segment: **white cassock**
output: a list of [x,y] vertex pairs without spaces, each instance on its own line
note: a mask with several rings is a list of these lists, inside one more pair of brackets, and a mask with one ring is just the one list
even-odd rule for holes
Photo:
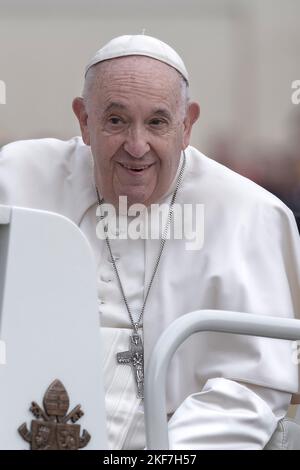
[[[179,316],[198,309],[219,309],[292,318],[300,311],[299,237],[293,215],[282,202],[252,182],[209,159],[192,147],[188,147],[185,173],[177,198],[178,203],[204,204],[204,244],[200,250],[186,250],[186,240],[168,240],[149,296],[143,320],[143,329],[146,363],[161,332]],[[173,360],[169,371],[167,387],[167,405],[171,446],[178,449],[261,449],[266,445],[281,418],[285,415],[292,393],[298,392],[298,370],[292,359],[291,343],[286,341],[215,333],[201,333],[192,337],[180,347]],[[77,137],[68,141],[49,139],[16,142],[3,147],[0,156],[0,203],[17,205],[57,212],[73,220],[87,236],[94,252],[98,269],[99,313],[106,350],[105,355],[106,404],[110,447],[114,449],[137,449],[145,446],[142,402],[136,398],[134,378],[130,367],[116,364],[115,353],[128,349],[131,326],[120,292],[105,243],[96,237],[96,211],[97,203],[93,177],[93,164],[90,148],[84,145],[81,138]],[[159,249],[159,240],[129,240],[112,240],[112,249],[133,314],[137,317],[152,273]],[[175,180],[161,202],[169,203],[175,184]]]

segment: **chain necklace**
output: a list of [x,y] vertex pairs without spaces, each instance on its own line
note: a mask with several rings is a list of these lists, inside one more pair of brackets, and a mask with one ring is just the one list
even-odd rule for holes
[[[108,235],[106,230],[104,230],[105,236],[105,240],[111,260],[114,271],[119,285],[123,300],[125,305],[133,328],[133,332],[131,338],[129,351],[121,352],[117,353],[117,362],[120,364],[127,364],[132,366],[137,387],[137,398],[144,398],[144,353],[142,340],[138,331],[141,327],[142,320],[150,290],[154,281],[165,245],[169,228],[173,215],[173,209],[179,188],[181,184],[186,162],[185,152],[183,152],[184,155],[182,165],[178,177],[175,189],[173,193],[169,208],[168,216],[166,224],[160,243],[159,251],[154,268],[146,293],[139,317],[136,322],[134,321],[127,297],[126,297],[110,244]],[[99,208],[101,209],[104,199],[100,199],[98,188],[96,187]],[[102,214],[99,219],[103,220],[104,216]]]

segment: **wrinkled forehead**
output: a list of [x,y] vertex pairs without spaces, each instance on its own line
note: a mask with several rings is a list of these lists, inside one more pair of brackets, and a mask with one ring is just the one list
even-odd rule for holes
[[158,60],[143,56],[128,56],[104,61],[93,66],[89,71],[86,78],[90,83],[93,93],[104,95],[103,94],[116,92],[125,93],[150,94],[152,93],[159,96],[169,96],[179,95],[181,91],[182,85],[184,79],[176,69]]

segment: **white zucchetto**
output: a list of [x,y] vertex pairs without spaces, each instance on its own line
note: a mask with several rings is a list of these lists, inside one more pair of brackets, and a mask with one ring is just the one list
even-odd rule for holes
[[124,35],[115,38],[110,41],[100,49],[96,53],[86,66],[85,72],[85,76],[90,67],[100,62],[111,59],[127,56],[138,55],[150,57],[165,63],[176,69],[185,79],[188,83],[188,73],[183,61],[176,51],[168,45],[160,40],[146,35]]

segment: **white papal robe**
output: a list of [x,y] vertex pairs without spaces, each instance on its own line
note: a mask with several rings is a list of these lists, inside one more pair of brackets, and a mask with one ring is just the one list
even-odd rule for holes
[[[146,363],[161,332],[179,316],[198,309],[219,309],[293,318],[300,310],[300,261],[299,238],[293,215],[283,203],[259,186],[206,157],[191,146],[186,151],[186,169],[176,201],[181,204],[204,204],[204,243],[200,250],[186,250],[186,240],[169,240],[166,245],[154,283],[149,296],[143,320],[143,331]],[[298,370],[292,359],[291,343],[285,341],[215,333],[201,333],[192,337],[181,346],[171,363],[167,385],[167,406],[171,447],[179,449],[261,449],[266,445],[281,418],[285,415],[292,394],[298,391]],[[98,268],[99,314],[105,346],[104,362],[108,429],[110,447],[116,449],[144,448],[145,444],[143,421],[143,405],[135,394],[135,385],[131,368],[116,363],[115,352],[128,350],[131,327],[104,241],[96,238],[96,209],[97,203],[93,175],[93,162],[90,148],[84,145],[81,138],[77,137],[68,141],[45,139],[15,142],[2,148],[0,156],[0,203],[54,211],[71,219],[82,229],[91,244]],[[133,314],[138,315],[154,266],[159,248],[159,240],[129,240],[112,240],[112,248]],[[175,185],[175,179],[160,203],[169,202]]]

